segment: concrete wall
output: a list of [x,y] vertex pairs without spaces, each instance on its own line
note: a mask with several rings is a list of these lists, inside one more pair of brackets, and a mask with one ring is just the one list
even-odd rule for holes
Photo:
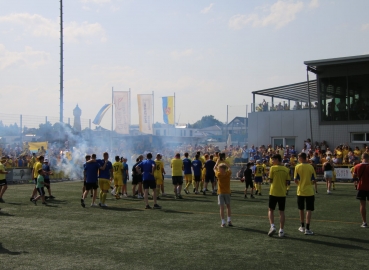
[[[309,117],[309,110],[286,111],[273,111],[249,113],[248,142],[249,147],[253,144],[256,146],[271,144],[273,137],[295,137],[295,143],[297,150],[301,150],[304,140],[311,137]],[[351,125],[319,125],[317,109],[312,109],[312,118],[313,140],[318,142],[327,141],[331,149],[340,144],[348,144],[353,147],[357,146],[362,147],[362,143],[351,143],[350,132],[369,132],[369,124]]]

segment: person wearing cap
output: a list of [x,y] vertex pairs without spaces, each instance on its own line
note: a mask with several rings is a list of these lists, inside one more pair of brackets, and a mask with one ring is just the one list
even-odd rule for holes
[[42,170],[44,171],[44,176],[43,174],[44,180],[44,182],[46,187],[48,191],[49,196],[45,196],[46,199],[54,199],[55,197],[51,194],[50,181],[50,175],[52,175],[53,174],[51,170],[49,165],[49,161],[48,159],[44,159],[44,162],[42,166]]
[[7,189],[7,187],[6,174],[10,173],[6,171],[4,165],[5,161],[6,163],[6,158],[4,157],[1,158],[0,167],[0,203],[4,203],[3,196],[4,194]]
[[161,191],[163,196],[167,195],[164,192],[164,187],[163,174],[165,174],[164,165],[163,161],[162,160],[162,156],[159,152],[156,156],[156,159],[154,160],[155,164],[154,178],[155,178],[157,193],[157,199],[160,199],[160,193]]
[[262,194],[261,184],[263,181],[263,175],[265,174],[265,170],[263,165],[261,164],[261,160],[257,160],[256,163],[254,174],[254,179],[256,190],[255,196],[257,193],[260,197]]

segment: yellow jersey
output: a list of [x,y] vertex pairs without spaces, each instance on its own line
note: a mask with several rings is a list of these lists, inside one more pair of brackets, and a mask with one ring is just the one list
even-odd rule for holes
[[33,167],[34,173],[33,177],[36,178],[39,176],[38,172],[41,168],[42,170],[42,163],[38,162],[36,162]]
[[183,161],[180,159],[176,159],[176,158],[171,160],[172,176],[183,176],[182,171],[183,173]]
[[316,174],[315,170],[313,166],[307,163],[300,163],[302,164],[298,164],[295,168],[294,175],[294,179],[300,181],[298,182],[297,195],[300,196],[314,196],[314,192],[313,185],[312,181],[316,179]]
[[231,172],[232,171],[228,170],[223,174],[221,174],[218,170],[215,174],[215,175],[217,179],[218,186],[218,190],[217,193],[220,194],[229,194],[231,193],[230,186]]
[[286,195],[286,191],[287,187],[286,185],[286,181],[290,180],[290,171],[287,167],[279,165],[275,165],[271,167],[270,166],[269,177],[268,177],[271,181],[272,179],[271,183],[269,195],[275,196],[278,197],[285,197]]
[[362,153],[361,152],[360,150],[354,150],[354,156],[356,157],[360,157]]
[[[5,168],[3,164],[1,162],[0,164],[0,171],[5,172]],[[6,174],[0,174],[0,180],[5,180],[6,178]]]
[[155,178],[159,178],[162,177],[163,172],[164,168],[164,164],[163,161],[159,160],[155,160],[155,165],[154,176]]
[[113,176],[115,177],[119,177],[117,176],[122,177],[123,175],[123,164],[120,162],[114,162],[112,166],[113,168]]
[[255,170],[255,177],[262,177],[265,172],[265,170],[263,165],[256,165]]

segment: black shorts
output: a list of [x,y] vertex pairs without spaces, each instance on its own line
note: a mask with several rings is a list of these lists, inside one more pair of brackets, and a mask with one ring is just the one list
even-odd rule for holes
[[137,185],[138,183],[142,183],[142,176],[140,175],[134,175],[132,178],[132,185]]
[[195,175],[194,178],[195,183],[196,182],[200,182],[201,180],[201,175]]
[[2,179],[4,180],[0,180],[0,186],[4,186],[8,184],[7,183],[6,179]]
[[44,196],[45,194],[44,187],[40,188],[37,188],[37,190],[40,196]]
[[277,203],[280,211],[284,211],[285,209],[285,207],[286,197],[279,197],[271,195],[269,195],[269,208],[273,210],[275,210]]
[[46,188],[49,189],[50,189],[50,179],[44,179],[44,183],[49,185],[45,185]]
[[37,183],[37,178],[35,178],[33,179],[35,186]]
[[297,196],[297,202],[299,211],[300,210],[304,210],[305,208],[305,200],[306,202],[306,210],[309,211],[314,211],[314,205],[315,197],[314,195],[312,196]]
[[86,183],[86,189],[87,191],[92,190],[96,190],[98,188],[98,184],[96,183]]
[[145,180],[147,181],[143,181],[143,186],[144,190],[147,189],[155,189],[156,187],[156,181],[154,180]]
[[246,188],[253,188],[254,184],[253,186],[253,181],[251,180],[247,180],[249,181],[245,181],[245,184]]
[[86,181],[83,181],[83,186],[86,187]]
[[182,185],[183,183],[183,176],[172,176],[172,184],[176,186],[178,185]]
[[207,183],[212,182],[210,183],[214,183],[215,177],[210,177],[206,176],[205,178],[205,182]]
[[359,190],[358,190],[356,198],[359,200],[365,201],[368,200],[369,202],[369,191]]

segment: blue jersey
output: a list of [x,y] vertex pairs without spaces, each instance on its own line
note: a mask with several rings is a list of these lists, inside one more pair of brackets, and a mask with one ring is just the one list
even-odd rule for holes
[[98,180],[98,173],[100,166],[98,162],[88,162],[90,163],[85,163],[84,168],[85,173],[86,171],[86,183],[96,183]]
[[48,171],[49,172],[51,171],[49,165],[45,164],[42,165],[42,170],[46,172],[47,172],[44,176],[45,181],[46,180],[49,180],[49,176]]
[[206,173],[206,177],[208,178],[215,177],[214,168],[216,164],[213,160],[207,160],[205,163]]
[[[99,178],[110,179],[110,170],[112,170],[112,164],[109,160],[106,165],[105,170],[99,169]],[[103,167],[105,163],[105,161],[103,160],[98,160],[97,163],[101,166],[99,167]]]
[[192,174],[191,167],[192,169],[192,164],[190,159],[187,158],[183,159],[184,173],[185,174]]
[[201,176],[202,164],[203,163],[199,160],[193,160],[192,162],[192,166],[194,174],[194,176]]
[[124,162],[122,163],[123,165],[123,178],[127,178],[128,176],[128,169],[129,171],[128,164]]
[[146,181],[155,180],[153,173],[153,167],[155,167],[155,163],[153,160],[149,159],[143,161],[138,165],[141,169],[142,174],[143,172],[143,181]]

